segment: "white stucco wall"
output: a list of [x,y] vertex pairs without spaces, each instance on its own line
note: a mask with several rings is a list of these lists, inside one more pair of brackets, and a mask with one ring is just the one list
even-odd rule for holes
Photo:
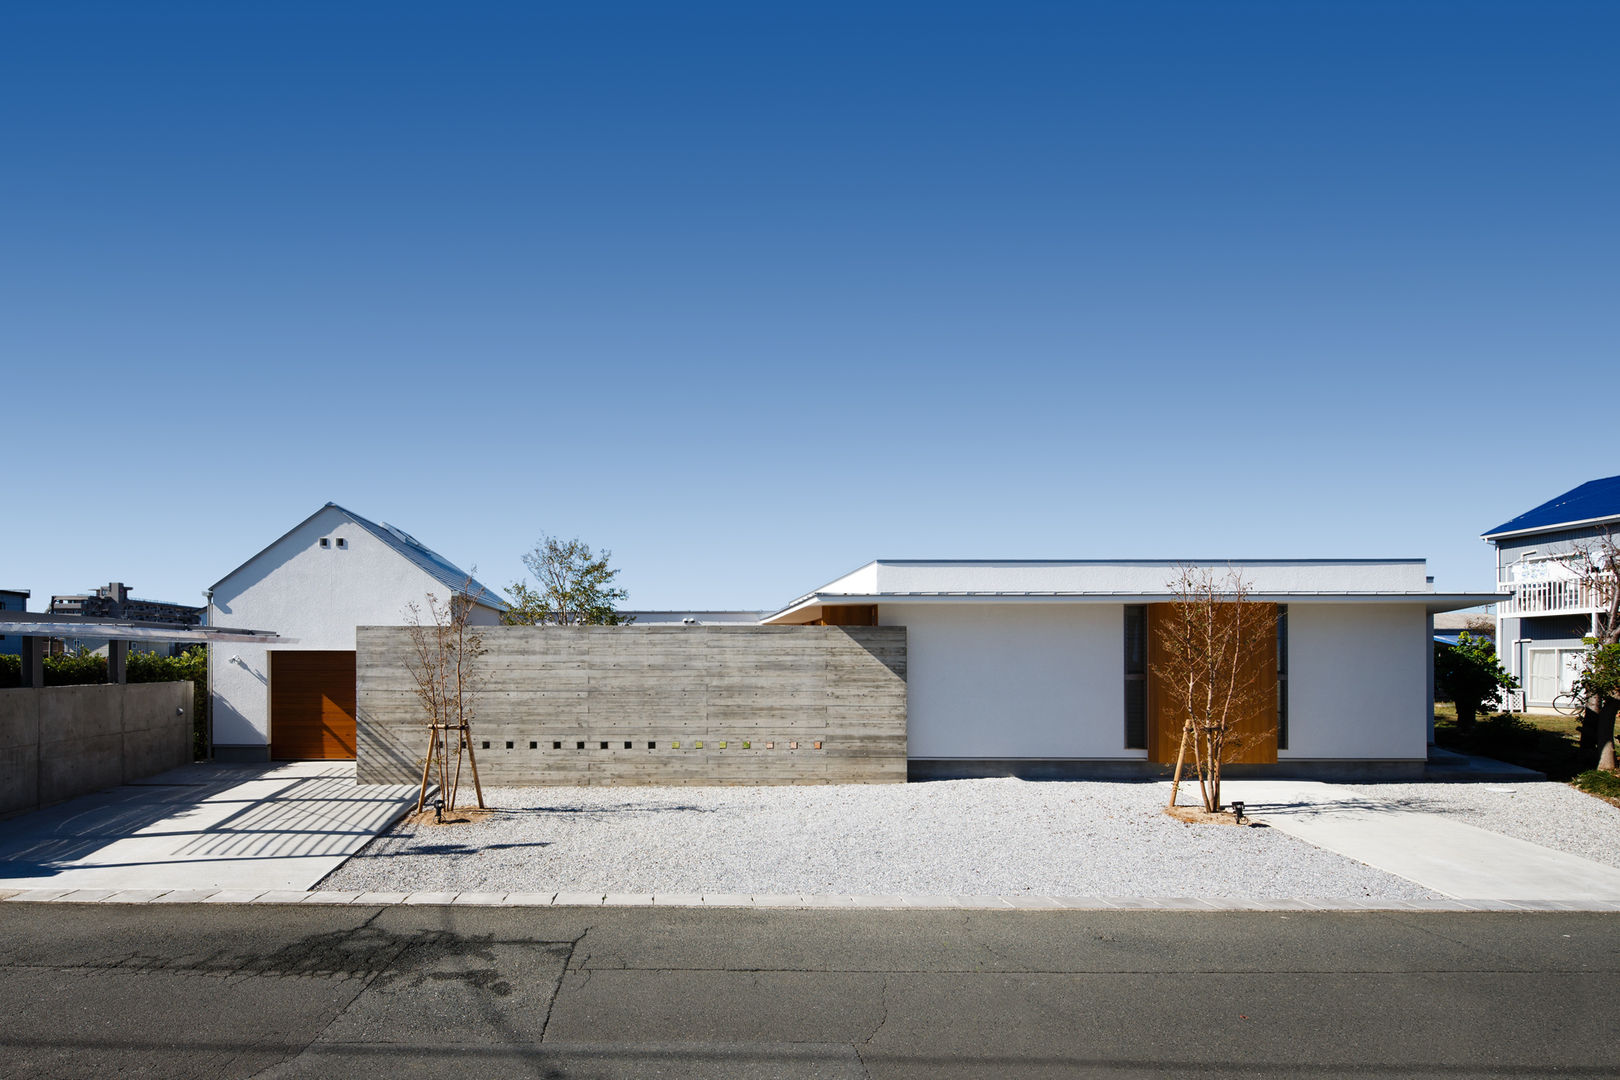
[[[336,509],[329,506],[222,582],[212,597],[209,614],[211,625],[269,630],[297,640],[284,648],[308,650],[353,650],[357,625],[399,625],[405,622],[404,605],[413,601],[425,612],[428,592],[444,600],[451,591]],[[213,737],[216,746],[268,746],[268,649],[219,643],[210,649],[210,677],[213,695]],[[491,624],[498,622],[498,613],[475,607],[473,622]],[[329,549],[318,546],[322,536],[333,540]],[[339,536],[347,541],[345,549],[337,546]]]
[[[1123,749],[1123,609],[1121,605],[882,604],[878,621],[908,627],[908,753],[912,759],[1050,758],[1145,759],[1145,751]],[[1279,759],[1420,760],[1426,756],[1428,708],[1426,613],[1422,604],[1290,604],[1289,609],[1290,695],[1290,749],[1279,752]]]
[[1431,649],[1425,609],[1421,604],[1290,604],[1288,611],[1289,665],[1289,750],[1279,752],[1279,759],[1424,759],[1431,704],[1428,691],[1427,658]]
[[882,604],[879,609],[879,623],[908,627],[908,754],[913,759],[978,758],[1144,758],[1146,752],[1124,750],[1123,606],[1094,604],[1041,607],[1009,605]]

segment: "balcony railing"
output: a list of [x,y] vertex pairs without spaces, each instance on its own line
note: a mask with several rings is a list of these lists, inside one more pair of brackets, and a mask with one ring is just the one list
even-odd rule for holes
[[1508,617],[1571,614],[1588,614],[1598,609],[1602,601],[1599,589],[1585,579],[1571,577],[1529,582],[1520,582],[1512,585],[1513,593],[1498,605],[1499,616]]

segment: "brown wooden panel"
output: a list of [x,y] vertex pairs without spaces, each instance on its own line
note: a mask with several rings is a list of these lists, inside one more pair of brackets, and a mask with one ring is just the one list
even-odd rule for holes
[[822,608],[822,616],[811,625],[826,626],[878,626],[877,605],[827,605]]
[[[1162,682],[1162,668],[1166,659],[1163,639],[1165,623],[1175,615],[1175,604],[1156,604],[1148,606],[1149,666],[1147,689],[1148,752],[1150,760],[1173,765],[1179,751],[1184,717],[1175,707]],[[1239,754],[1229,760],[1231,764],[1272,763],[1277,762],[1277,659],[1275,633],[1261,641],[1253,642],[1244,659],[1269,690],[1254,714],[1239,718],[1235,731],[1245,745]]]
[[356,653],[352,651],[270,651],[270,721],[271,757],[277,760],[323,759],[351,759],[355,757],[356,721]]

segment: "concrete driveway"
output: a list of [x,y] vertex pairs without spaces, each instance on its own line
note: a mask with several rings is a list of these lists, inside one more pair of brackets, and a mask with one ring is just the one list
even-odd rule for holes
[[192,765],[6,821],[0,843],[0,889],[66,889],[149,890],[206,889],[308,890],[415,804],[414,786],[357,786],[353,762],[298,762],[254,766]]
[[1486,899],[1580,903],[1620,900],[1620,869],[1432,813],[1408,810],[1385,800],[1348,790],[1342,785],[1307,781],[1242,779],[1223,783],[1223,800],[1244,800],[1247,815],[1293,837],[1412,881],[1449,897],[1467,900]]

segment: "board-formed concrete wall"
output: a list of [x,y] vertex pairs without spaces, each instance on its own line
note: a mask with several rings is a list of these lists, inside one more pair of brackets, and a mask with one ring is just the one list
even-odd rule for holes
[[193,760],[193,688],[190,682],[108,684],[0,690],[0,817],[28,811],[178,767]]
[[[491,786],[618,784],[795,784],[904,782],[906,778],[906,630],[902,627],[628,627],[499,627],[483,629],[487,681],[477,700],[473,736],[482,781]],[[429,736],[406,661],[412,650],[408,628],[361,626],[357,634],[357,770],[361,783],[418,783]]]

